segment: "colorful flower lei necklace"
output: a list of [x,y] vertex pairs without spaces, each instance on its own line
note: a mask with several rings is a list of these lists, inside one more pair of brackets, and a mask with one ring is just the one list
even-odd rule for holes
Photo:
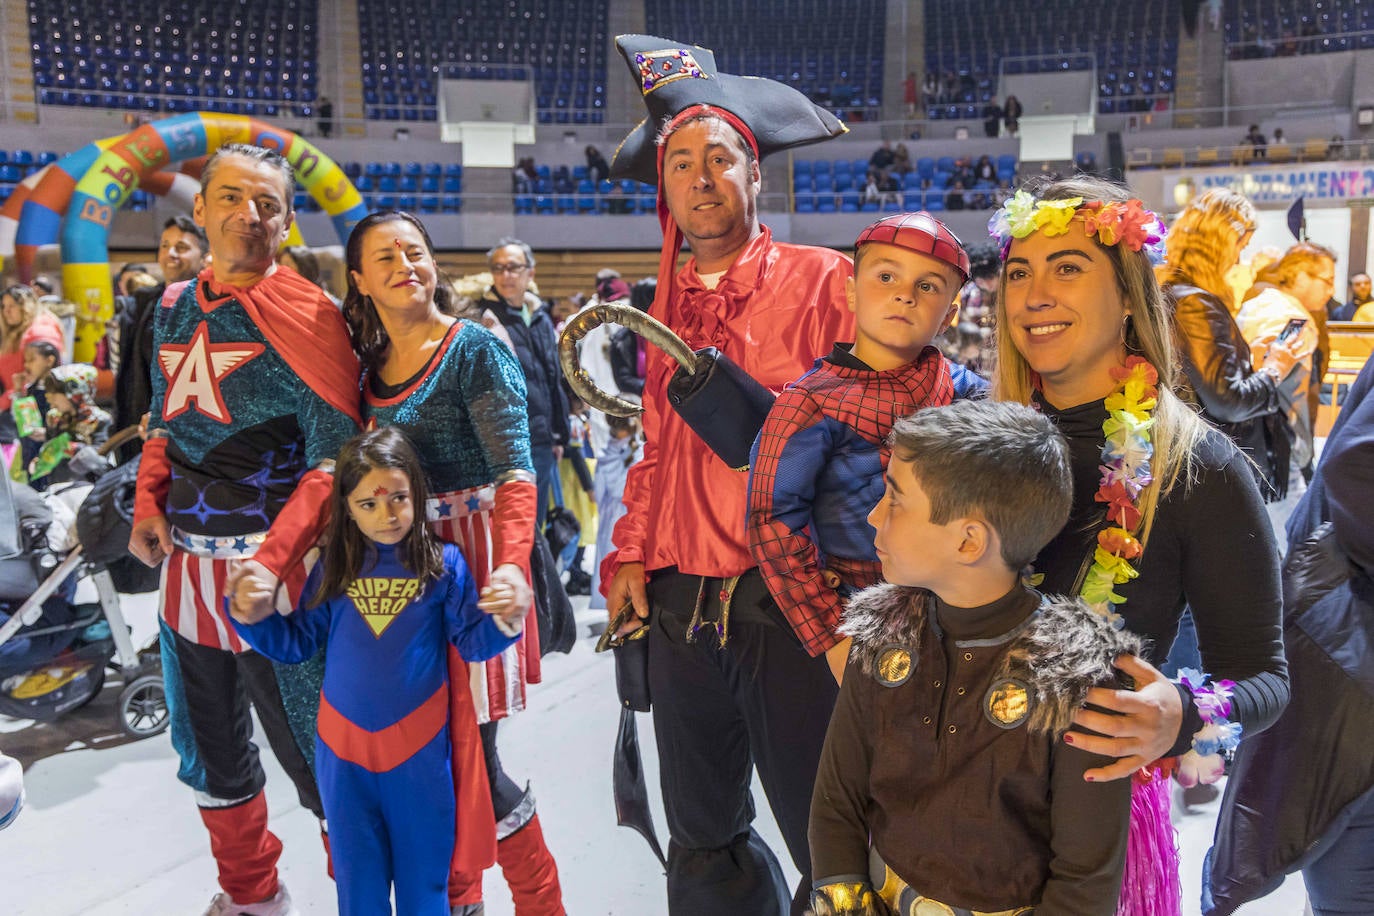
[[[1158,400],[1158,372],[1144,357],[1129,355],[1124,367],[1110,370],[1119,387],[1104,401],[1108,416],[1103,425],[1105,440],[1101,457],[1099,487],[1093,499],[1107,505],[1106,525],[1100,532],[1079,594],[1086,603],[1120,629],[1125,620],[1113,609],[1127,600],[1114,589],[1140,575],[1131,562],[1139,557],[1143,547],[1133,534],[1142,520],[1139,497],[1152,480],[1150,461],[1154,453],[1151,434]],[[1243,726],[1229,721],[1233,680],[1210,681],[1208,675],[1190,668],[1179,671],[1179,681],[1190,691],[1204,724],[1193,736],[1191,748],[1172,767],[1179,782],[1185,786],[1215,782],[1224,772],[1223,752],[1237,748]]]
[[1131,581],[1139,575],[1130,562],[1141,554],[1142,546],[1132,533],[1139,525],[1142,517],[1138,504],[1140,494],[1152,481],[1150,462],[1153,452],[1151,429],[1154,423],[1153,412],[1157,404],[1157,371],[1147,360],[1134,355],[1127,358],[1125,368],[1112,368],[1112,376],[1120,383],[1104,404],[1109,414],[1103,425],[1105,440],[1101,457],[1099,487],[1093,499],[1107,505],[1107,525],[1097,534],[1097,543],[1079,594],[1092,609],[1108,618],[1114,627],[1123,628],[1124,620],[1113,608],[1127,600],[1115,591],[1115,586]]
[[1025,190],[1019,190],[989,219],[988,232],[998,242],[1004,261],[1012,240],[1025,238],[1038,230],[1049,238],[1065,234],[1074,218],[1082,219],[1087,234],[1106,246],[1124,245],[1131,251],[1145,251],[1154,266],[1164,263],[1166,229],[1159,217],[1134,198],[1124,202],[1085,201],[1080,197],[1058,200],[1038,200]]

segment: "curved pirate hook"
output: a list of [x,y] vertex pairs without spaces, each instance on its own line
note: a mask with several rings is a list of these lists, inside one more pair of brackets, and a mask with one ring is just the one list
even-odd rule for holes
[[608,322],[619,323],[660,348],[681,366],[666,383],[667,402],[707,446],[732,469],[747,470],[753,444],[773,402],[775,395],[719,350],[711,346],[694,351],[667,326],[627,304],[603,303],[581,312],[567,322],[559,343],[560,364],[572,388],[589,406],[615,416],[633,416],[641,413],[643,408],[599,390],[578,363],[576,345],[591,329]]
[[580,365],[576,346],[593,329],[607,323],[620,324],[658,347],[677,362],[688,375],[696,373],[698,357],[683,340],[665,325],[638,309],[622,302],[602,303],[580,312],[567,321],[559,341],[559,356],[561,368],[573,391],[591,407],[613,416],[628,417],[643,413],[642,407],[598,388],[589,375]]

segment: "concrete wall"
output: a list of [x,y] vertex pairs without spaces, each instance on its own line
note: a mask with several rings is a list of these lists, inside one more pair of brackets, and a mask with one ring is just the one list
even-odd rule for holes
[[1094,71],[1088,70],[1057,73],[1005,75],[1002,80],[999,99],[1004,101],[1006,96],[1015,95],[1024,107],[1024,116],[1051,115],[1068,115],[1093,112],[1095,105]]
[[1355,59],[1359,52],[1341,52],[1290,57],[1232,61],[1228,63],[1226,104],[1232,107],[1261,108],[1281,100],[1287,104],[1307,104],[1316,107],[1349,107],[1354,82]]

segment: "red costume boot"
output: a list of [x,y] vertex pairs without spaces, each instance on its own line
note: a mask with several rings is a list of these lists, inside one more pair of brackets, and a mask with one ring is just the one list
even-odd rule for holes
[[532,815],[524,825],[498,841],[497,858],[513,896],[516,916],[565,916],[556,864],[546,845],[537,815]]
[[268,815],[265,796],[260,792],[247,801],[230,807],[198,809],[210,836],[211,848],[218,867],[220,887],[236,902],[249,903],[268,900],[279,892],[276,864],[283,849],[280,840],[268,830]]

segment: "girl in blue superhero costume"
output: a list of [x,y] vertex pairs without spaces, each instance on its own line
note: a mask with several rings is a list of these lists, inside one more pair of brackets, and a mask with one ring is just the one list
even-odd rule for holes
[[255,619],[234,615],[234,628],[257,652],[288,664],[309,659],[321,644],[328,644],[317,728],[316,769],[331,840],[341,915],[389,913],[392,884],[398,913],[404,916],[449,916],[448,878],[458,810],[451,771],[446,644],[453,644],[467,661],[480,661],[500,653],[518,638],[524,614],[498,617],[480,601],[460,549],[438,541],[414,513],[426,500],[424,476],[413,447],[397,428],[383,428],[356,437],[343,447],[336,464],[327,550],[308,580],[297,610],[287,617],[274,612]]

